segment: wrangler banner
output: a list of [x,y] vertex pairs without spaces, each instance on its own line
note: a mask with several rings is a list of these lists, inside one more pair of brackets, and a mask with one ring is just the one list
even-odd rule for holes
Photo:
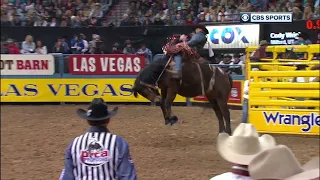
[[317,111],[291,111],[287,110],[279,111],[264,111],[259,110],[255,111],[252,111],[249,115],[250,122],[256,127],[259,132],[265,133],[270,133],[274,132],[275,133],[294,134],[315,135],[319,135],[320,123],[320,117]]
[[[96,97],[102,97],[107,102],[150,102],[140,95],[137,99],[133,95],[132,89],[135,78],[113,78],[111,79],[1,79],[1,102],[91,102],[92,99]],[[186,98],[177,95],[175,102],[186,102]]]

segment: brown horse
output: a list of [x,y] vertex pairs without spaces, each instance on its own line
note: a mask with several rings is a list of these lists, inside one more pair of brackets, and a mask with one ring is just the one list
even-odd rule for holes
[[219,121],[219,132],[226,132],[231,134],[230,118],[230,114],[227,103],[229,94],[232,87],[232,80],[229,74],[223,72],[221,69],[211,66],[208,61],[201,58],[184,43],[181,44],[175,48],[174,44],[176,39],[171,39],[166,46],[167,54],[158,62],[165,62],[166,65],[160,67],[171,68],[171,65],[167,66],[172,59],[172,54],[179,52],[182,56],[183,61],[182,70],[182,76],[181,80],[176,80],[171,78],[171,74],[166,71],[162,72],[158,81],[158,86],[161,90],[161,99],[157,89],[149,85],[143,81],[145,78],[150,76],[150,69],[160,66],[157,62],[149,64],[137,77],[134,84],[133,91],[136,98],[138,93],[152,102],[160,102],[160,106],[165,120],[165,124],[174,124],[179,120],[173,113],[171,109],[172,104],[177,94],[178,94],[184,97],[193,97],[201,95],[205,95],[212,106]]

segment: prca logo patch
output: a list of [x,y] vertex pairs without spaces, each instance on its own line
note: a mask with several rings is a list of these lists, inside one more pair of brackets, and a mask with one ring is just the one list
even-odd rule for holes
[[108,150],[104,148],[102,144],[96,140],[94,140],[89,143],[89,144],[86,148],[86,149],[81,151],[80,157],[81,163],[87,166],[100,166],[108,162],[110,157],[109,156],[109,152]]

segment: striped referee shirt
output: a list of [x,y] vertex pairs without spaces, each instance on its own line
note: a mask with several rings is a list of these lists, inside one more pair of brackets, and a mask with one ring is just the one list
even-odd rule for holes
[[65,157],[65,167],[61,173],[60,180],[116,180],[114,179],[123,180],[137,180],[136,173],[134,164],[130,157],[129,146],[127,142],[119,136],[109,133],[106,127],[100,126],[93,126],[89,128],[88,132],[80,136],[75,138],[69,145],[66,152]]

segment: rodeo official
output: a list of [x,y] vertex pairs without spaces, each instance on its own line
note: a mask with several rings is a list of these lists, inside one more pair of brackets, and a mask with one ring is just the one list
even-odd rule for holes
[[87,110],[77,109],[77,114],[82,118],[86,120],[90,126],[89,130],[84,134],[75,138],[69,145],[65,154],[65,166],[60,176],[60,180],[92,179],[93,180],[105,180],[107,179],[112,180],[116,179],[123,180],[135,180],[137,179],[135,166],[130,156],[129,147],[127,142],[119,136],[110,133],[106,126],[108,125],[111,117],[115,116],[118,110],[118,106],[113,111],[108,111],[108,105],[100,98],[94,98]]

